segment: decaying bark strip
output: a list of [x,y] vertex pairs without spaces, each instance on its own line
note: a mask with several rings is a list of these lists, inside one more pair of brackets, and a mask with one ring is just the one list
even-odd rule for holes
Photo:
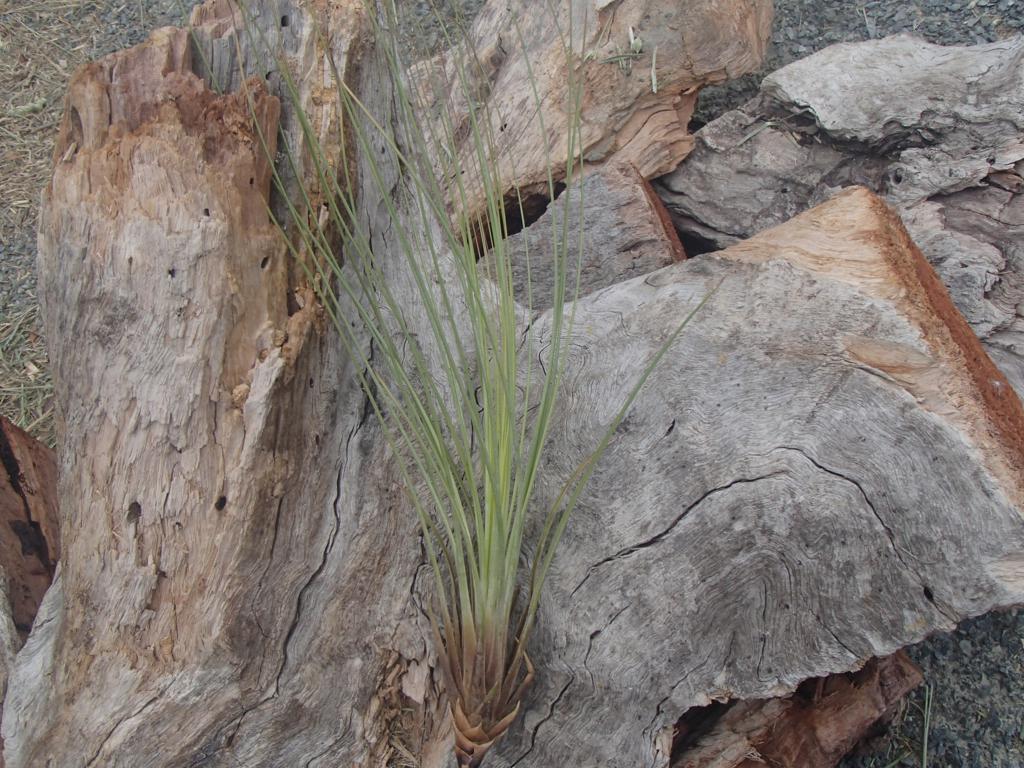
[[[13,671],[2,724],[8,766],[384,766],[405,749],[427,766],[441,766],[451,753],[422,603],[429,597],[415,522],[349,360],[290,264],[265,211],[269,175],[248,112],[251,97],[265,135],[275,135],[280,103],[260,84],[207,87],[232,48],[229,18],[212,6],[196,43],[172,29],[77,76],[40,222],[41,295],[62,418],[62,565]],[[598,438],[647,362],[687,311],[717,289],[643,390],[582,499],[548,583],[531,654],[541,673],[521,722],[493,754],[493,766],[668,766],[675,722],[694,705],[787,694],[808,678],[848,671],[969,616],[1024,600],[1021,407],[890,210],[858,189],[727,251],[598,288],[579,302],[566,383],[537,504],[543,510]],[[330,50],[353,90],[391,125],[392,91],[354,3],[305,10],[258,4],[259,20],[279,32],[311,105],[328,91],[322,52]],[[763,4],[691,4],[706,14],[705,27],[690,28],[677,3],[625,2],[604,7],[616,32],[658,7],[658,33],[710,41],[736,34],[706,26],[718,18],[761,18]],[[402,187],[398,169],[386,168],[384,189],[369,181],[363,157],[356,158],[360,225],[370,232],[375,258],[401,263],[382,197]],[[647,96],[631,101],[609,89],[591,113],[641,112]],[[674,138],[635,132],[635,139],[670,157]],[[622,131],[632,118],[624,114],[603,146],[613,162]],[[532,320],[541,350],[552,319],[542,312]],[[254,71],[259,60],[242,39],[239,60]],[[295,137],[286,102],[280,141]],[[324,139],[342,134],[322,109]],[[508,154],[528,158],[529,135]],[[396,267],[394,290],[413,298]],[[504,13],[496,2],[477,25]]]
[[[6,419],[0,417],[0,701],[6,692],[8,678],[15,656],[28,634],[46,590],[51,583],[60,554],[57,499],[57,467],[53,452]],[[5,764],[0,756],[0,768]]]
[[796,693],[784,699],[740,702],[730,708],[705,731],[677,732],[675,736],[679,755],[672,760],[672,768],[761,768],[766,765],[776,768],[833,768],[879,720],[891,716],[904,696],[923,682],[922,674],[902,651],[891,656],[872,660],[856,673],[806,681]]
[[56,492],[57,468],[53,452],[6,419],[0,418],[0,512],[0,566],[6,574],[11,616],[22,640],[27,636],[45,591],[51,583],[60,554],[60,541]]

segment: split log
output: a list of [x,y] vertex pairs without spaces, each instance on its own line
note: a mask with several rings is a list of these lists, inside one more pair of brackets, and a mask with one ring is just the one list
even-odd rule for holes
[[[567,532],[567,543],[546,596],[537,642],[548,673],[538,685],[544,706],[528,712],[512,758],[541,766],[589,758],[583,765],[658,765],[670,755],[672,727],[681,712],[717,700],[760,698],[789,693],[803,680],[857,667],[987,607],[984,593],[1002,605],[1021,601],[1021,494],[1001,484],[1021,467],[1020,402],[987,357],[895,216],[871,194],[858,189],[717,255],[688,261],[598,293],[577,305],[582,360],[567,374],[579,396],[566,417],[549,477],[564,477],[597,432],[624,382],[629,382],[680,311],[721,280],[718,291],[641,394]],[[964,465],[970,443],[997,457],[990,473]],[[993,526],[1008,536],[999,543],[987,537]],[[959,570],[960,586],[945,580]]]
[[[73,86],[40,225],[41,294],[62,419],[62,566],[12,674],[2,727],[8,766],[385,766],[405,750],[426,766],[444,765],[451,748],[423,606],[429,595],[415,522],[353,369],[305,286],[295,283],[265,211],[268,181],[244,92],[216,93],[192,73],[194,51],[218,45],[229,24],[217,16],[193,48],[173,29],[85,71]],[[969,616],[1024,600],[1024,411],[892,213],[868,192],[857,191],[714,257],[685,261],[596,291],[580,301],[565,386],[537,504],[542,510],[594,444],[647,361],[688,310],[718,288],[639,397],[580,503],[550,577],[531,651],[540,675],[521,721],[493,753],[493,766],[668,766],[674,725],[686,710],[716,701],[788,694],[806,679],[850,670]],[[356,2],[314,19],[287,5],[295,71],[303,73],[304,98],[324,85],[323,47],[336,53],[353,90],[388,117],[391,89],[372,45],[357,50],[339,39],[366,40]],[[401,262],[379,187],[362,174],[357,199],[378,259]],[[264,135],[274,135],[279,103],[260,84],[248,85]],[[135,76],[159,97],[124,109]],[[121,122],[83,121],[78,142],[74,113],[127,114]],[[544,312],[532,319],[541,346],[552,319]],[[641,2],[608,8],[629,19]]]
[[765,765],[781,768],[833,768],[877,722],[891,716],[904,696],[923,682],[922,674],[904,652],[881,659],[873,659],[856,673],[806,681],[795,694],[784,699],[740,702],[709,723],[707,732],[677,733],[675,737],[680,754],[672,763],[673,768],[760,768]]
[[759,97],[698,131],[696,150],[679,168],[656,183],[678,227],[695,246],[724,247],[784,221],[854,183],[868,186],[896,206],[911,234],[948,287],[955,303],[1019,393],[1024,392],[1024,319],[1018,309],[1024,301],[1024,67],[1024,37],[972,47],[940,47],[907,35],[884,40],[835,45],[766,77]]

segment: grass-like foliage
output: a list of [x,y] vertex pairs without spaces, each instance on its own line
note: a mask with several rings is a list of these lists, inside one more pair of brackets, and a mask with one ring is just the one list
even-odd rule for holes
[[[502,120],[475,96],[479,61],[459,15],[448,14],[440,28],[455,65],[430,85],[452,96],[436,103],[465,107],[464,114],[423,111],[421,87],[411,85],[393,7],[368,7],[377,61],[382,62],[393,93],[386,104],[369,104],[334,70],[334,81],[344,140],[337,156],[328,156],[286,65],[277,62],[285,98],[297,115],[304,146],[280,146],[275,182],[286,213],[279,223],[292,254],[305,269],[355,368],[422,529],[425,552],[436,580],[431,620],[447,687],[460,765],[477,765],[514,720],[535,672],[526,650],[546,577],[572,511],[605,448],[645,380],[686,323],[682,323],[646,369],[604,435],[546,508],[539,508],[536,490],[556,411],[574,319],[578,277],[568,243],[584,243],[567,231],[570,219],[582,222],[582,194],[572,197],[581,207],[579,216],[552,217],[549,251],[554,253],[554,293],[541,346],[531,305],[516,303],[508,238],[509,212],[523,205],[513,179],[503,178],[495,128]],[[581,176],[580,117],[583,102],[578,29],[558,29],[564,54],[565,86],[561,106],[572,118],[562,149],[548,148],[548,195],[554,199],[556,182]],[[374,238],[371,222],[382,206],[388,220],[387,243]],[[251,42],[273,51],[273,46],[250,19],[247,29]],[[561,17],[553,0],[535,9],[557,26]],[[529,84],[536,120],[545,120],[532,71]],[[519,27],[514,21],[508,45],[525,51]],[[270,137],[262,137],[267,152],[275,145]],[[283,179],[307,179],[295,188]]]

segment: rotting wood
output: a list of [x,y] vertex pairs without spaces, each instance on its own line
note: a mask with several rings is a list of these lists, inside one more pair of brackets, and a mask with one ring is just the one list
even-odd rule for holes
[[703,733],[676,732],[678,754],[673,757],[672,768],[759,768],[768,765],[778,768],[833,768],[879,721],[891,716],[903,698],[924,681],[920,671],[902,651],[888,657],[872,659],[858,672],[805,681],[796,693],[783,699],[743,701],[732,706]]
[[[429,597],[415,524],[349,361],[290,272],[265,211],[267,182],[242,93],[215,94],[191,76],[174,31],[85,73],[78,92],[118,100],[108,75],[159,66],[166,94],[139,124],[116,125],[58,165],[44,204],[40,244],[43,305],[65,435],[62,447],[63,565],[13,670],[3,724],[9,766],[83,766],[383,766],[406,749],[428,766],[443,766],[451,748],[421,604]],[[808,678],[847,671],[972,615],[1024,600],[1021,404],[989,361],[894,215],[870,193],[858,190],[720,254],[682,262],[596,291],[580,301],[566,386],[537,506],[542,509],[594,444],[636,376],[681,318],[717,285],[717,291],[643,390],[582,500],[550,577],[531,654],[540,674],[521,721],[493,753],[492,766],[668,766],[674,725],[685,711],[712,700],[784,696]],[[371,48],[365,48],[358,69],[338,59],[353,88],[390,123],[389,85]],[[363,172],[357,198],[378,259],[399,261],[378,189]],[[310,75],[304,89],[321,86],[311,19],[288,5],[297,69]],[[330,45],[361,33],[352,7],[330,4],[354,26],[339,30],[321,17]],[[271,136],[278,103],[253,83],[259,118]],[[532,317],[542,342],[551,317]],[[402,180],[387,168],[385,194]]]
[[0,418],[0,527],[0,566],[6,574],[11,616],[22,640],[27,637],[42,598],[52,579],[60,554],[60,538],[57,515],[57,467],[53,452],[6,419]]
[[[53,452],[6,419],[0,417],[0,702],[6,693],[8,677],[17,653],[28,634],[46,590],[50,585],[60,552],[59,532],[57,518],[57,468]],[[5,765],[0,755],[0,768]]]
[[[194,34],[162,29],[143,46],[105,59],[79,73],[72,85],[41,225],[40,272],[61,412],[66,426],[63,517],[70,532],[65,566],[46,599],[21,661],[4,726],[12,763],[177,765],[219,761],[291,765],[360,760],[383,765],[395,751],[395,707],[422,709],[422,731],[437,736],[428,710],[437,697],[420,613],[408,596],[420,563],[412,517],[402,506],[353,375],[332,337],[316,331],[322,320],[265,218],[268,171],[247,117],[246,100],[254,98],[266,136],[276,136],[277,102],[251,81],[243,94],[243,77],[256,77],[281,92],[280,61],[258,48],[253,34],[233,36],[238,19],[229,3],[215,0],[196,10]],[[278,44],[293,72],[301,73],[299,97],[328,149],[341,141],[328,51],[338,74],[371,103],[387,101],[390,85],[369,51],[362,2],[310,6],[256,1],[249,6],[264,37]],[[755,64],[768,26],[749,25],[745,64],[720,60],[708,81]],[[286,106],[281,116],[281,140],[299,155],[299,169],[310,170],[295,116]],[[294,708],[320,698],[316,723],[297,722]],[[406,700],[378,694],[378,682],[397,678]],[[628,2],[614,13],[643,16],[644,2]],[[160,728],[186,715],[170,745]],[[367,616],[353,620],[349,604],[367,605]]]
[[[694,146],[687,127],[700,88],[754,70],[765,57],[774,9],[768,0],[697,0],[683,4],[668,0],[636,0],[632,2],[562,3],[546,6],[557,14],[555,20],[533,3],[486,2],[469,29],[470,43],[442,52],[412,68],[412,80],[419,90],[423,117],[434,136],[448,135],[439,114],[455,117],[449,130],[455,140],[460,169],[477,167],[472,136],[463,92],[478,94],[479,112],[491,121],[500,179],[529,193],[546,194],[549,171],[562,182],[567,164],[565,137],[572,126],[564,60],[567,48],[578,62],[573,75],[585,90],[578,148],[590,164],[613,159],[634,166],[646,179],[672,170]],[[467,177],[461,180],[471,200],[482,200],[480,181]],[[449,175],[445,156],[433,160],[440,179]],[[534,87],[546,109],[543,123],[536,119],[537,104]],[[460,65],[467,72],[467,88],[456,87]],[[657,93],[652,89],[652,68],[657,70]],[[479,209],[460,212],[472,219]]]

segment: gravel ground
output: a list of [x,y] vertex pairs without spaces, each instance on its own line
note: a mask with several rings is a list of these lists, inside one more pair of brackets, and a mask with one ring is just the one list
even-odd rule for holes
[[[898,766],[931,766],[935,768],[1024,768],[1024,611],[988,615],[965,623],[957,632],[928,640],[909,651],[926,675],[927,686],[912,696],[887,733],[867,745],[864,753],[843,763],[844,768],[894,768]],[[847,0],[777,0],[773,45],[762,73],[702,93],[695,121],[698,126],[754,95],[762,75],[835,42],[860,40],[909,31],[941,44],[971,44],[999,39],[1024,30],[1024,0],[876,0],[864,3]],[[22,50],[23,26],[42,34],[59,27],[67,57],[27,64],[58,67],[65,77],[78,63],[142,40],[153,27],[178,22],[182,16],[180,0],[82,1],[34,0],[0,0],[0,57],[5,47]],[[25,204],[0,211],[0,319],[32,307],[34,300],[34,227],[37,196],[28,198]],[[30,157],[0,136],[0,174],[14,174],[13,168],[35,163],[41,187],[48,164],[36,148]],[[59,113],[59,93],[46,94],[42,113],[50,121],[40,129],[52,131]]]

